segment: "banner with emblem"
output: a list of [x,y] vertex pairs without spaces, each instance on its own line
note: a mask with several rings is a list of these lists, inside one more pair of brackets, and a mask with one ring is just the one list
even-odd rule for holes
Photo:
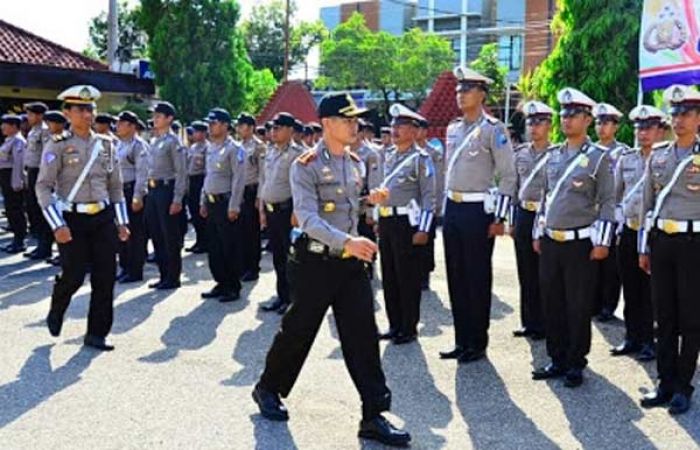
[[640,32],[639,56],[641,85],[644,91],[663,89],[673,84],[682,84],[691,85],[700,84],[700,2],[693,0],[644,0]]

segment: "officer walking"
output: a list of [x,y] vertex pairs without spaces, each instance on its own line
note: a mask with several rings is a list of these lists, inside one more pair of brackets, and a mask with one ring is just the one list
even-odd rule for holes
[[206,154],[209,143],[207,139],[208,124],[203,121],[194,121],[191,125],[192,132],[190,144],[187,153],[187,164],[188,184],[187,205],[192,224],[195,231],[195,242],[192,246],[187,248],[186,251],[198,254],[205,253],[208,248],[206,225],[206,220],[200,214],[200,205],[201,195],[205,174],[205,168]]
[[574,388],[583,383],[583,370],[587,364],[586,356],[590,350],[591,338],[591,321],[595,292],[590,288],[596,284],[596,263],[608,257],[614,234],[614,215],[613,176],[610,170],[610,161],[604,148],[592,143],[586,133],[592,121],[592,109],[596,103],[577,89],[566,88],[557,93],[561,108],[562,130],[566,138],[565,142],[549,150],[545,170],[545,179],[540,216],[537,220],[536,241],[532,244],[540,253],[540,275],[546,331],[547,351],[552,363],[533,371],[533,379],[538,380],[565,376],[564,386]]
[[147,249],[146,244],[144,208],[147,191],[148,159],[148,145],[137,133],[138,116],[130,111],[122,111],[117,118],[116,133],[119,139],[116,143],[116,152],[122,176],[123,190],[129,219],[130,239],[119,246],[119,264],[121,271],[117,277],[117,281],[121,283],[129,283],[143,280],[143,271]]
[[417,327],[420,315],[421,284],[424,266],[419,263],[424,260],[435,211],[435,172],[430,155],[422,148],[416,145],[416,137],[423,117],[401,104],[393,104],[390,109],[395,148],[385,165],[386,176],[379,187],[371,191],[370,202],[377,205],[379,221],[379,240],[384,297],[390,328],[388,332],[381,335],[380,339],[391,339],[397,345],[411,342],[417,339]]
[[210,139],[206,152],[206,174],[201,194],[200,213],[207,221],[208,256],[210,269],[216,284],[210,291],[202,293],[202,298],[218,298],[220,302],[227,302],[239,299],[241,286],[240,277],[242,258],[240,246],[240,216],[245,184],[245,150],[235,142],[229,134],[232,119],[230,113],[222,108],[213,108],[207,116]]
[[45,148],[36,187],[38,201],[58,243],[61,257],[61,273],[56,279],[51,298],[51,305],[47,320],[48,328],[53,337],[60,334],[64,315],[73,294],[82,286],[87,267],[90,267],[91,296],[87,332],[83,344],[100,350],[109,351],[115,349],[105,339],[111,328],[113,319],[113,292],[116,269],[117,235],[122,242],[129,238],[128,216],[123,194],[121,175],[112,140],[109,136],[95,134],[91,129],[96,100],[100,98],[100,92],[92,86],[79,85],[67,89],[57,97],[63,101],[63,110],[71,125],[70,131],[54,136]]
[[292,306],[284,317],[280,328],[267,355],[265,369],[252,394],[262,415],[271,420],[288,421],[288,413],[280,398],[289,394],[299,374],[328,308],[332,306],[347,367],[362,400],[362,418],[359,437],[376,440],[389,445],[407,445],[411,435],[392,426],[381,414],[390,408],[391,397],[380,362],[371,286],[363,265],[370,262],[378,249],[375,243],[357,234],[361,172],[360,159],[345,148],[356,140],[357,132],[357,118],[367,110],[358,109],[349,94],[336,94],[323,97],[318,109],[324,128],[323,138],[315,149],[308,151],[294,163],[292,170],[292,186],[294,194],[294,212],[300,227],[289,261],[289,270]]
[[182,266],[181,252],[183,243],[183,233],[186,228],[186,220],[182,205],[187,186],[187,176],[186,153],[178,137],[172,132],[171,127],[176,109],[168,102],[159,102],[153,110],[154,129],[152,141],[150,146],[148,178],[149,198],[146,207],[146,218],[150,236],[154,244],[156,261],[161,276],[158,282],[150,284],[149,287],[164,290],[180,288],[180,278]]
[[1,249],[6,252],[12,254],[25,252],[25,239],[27,232],[27,222],[24,209],[24,156],[26,145],[26,140],[20,132],[20,117],[13,114],[5,114],[0,119],[1,132],[5,139],[0,148],[0,187],[4,199],[9,228],[13,234],[12,242]]
[[664,92],[664,102],[670,103],[676,140],[652,152],[645,172],[641,217],[644,221],[644,230],[640,238],[640,267],[651,274],[651,294],[658,324],[657,368],[660,384],[656,390],[641,400],[642,407],[669,406],[669,414],[676,415],[688,411],[693,390],[692,380],[696,371],[700,342],[700,307],[697,290],[698,267],[700,267],[700,151],[700,139],[696,136],[700,124],[700,93],[687,86],[673,85]]
[[[439,354],[444,359],[458,359],[462,362],[471,362],[484,357],[488,341],[488,331],[491,305],[492,265],[491,259],[495,236],[504,234],[504,222],[507,216],[511,199],[514,195],[515,175],[513,164],[513,152],[504,123],[482,111],[491,80],[468,68],[459,67],[454,71],[458,79],[457,102],[464,116],[449,125],[447,131],[446,207],[444,213],[443,231],[449,293],[455,329],[455,349]],[[497,178],[498,188],[492,189]]]

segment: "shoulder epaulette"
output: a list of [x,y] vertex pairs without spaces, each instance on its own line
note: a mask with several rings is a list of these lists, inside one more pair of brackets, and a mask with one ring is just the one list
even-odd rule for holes
[[501,124],[500,120],[490,115],[486,114],[485,113],[485,117],[488,123],[489,123],[492,125],[498,125],[500,122]]
[[425,157],[431,158],[431,155],[429,151],[425,148],[420,147],[419,150],[419,155]]
[[351,151],[348,150],[347,152],[351,159],[358,163],[362,161],[360,157],[355,152]]
[[546,150],[547,152],[559,149],[560,147],[561,149],[561,143],[554,143],[556,144],[551,144]]
[[602,152],[607,152],[608,150],[607,148],[597,143],[591,143],[591,147]]
[[530,144],[528,143],[520,143],[522,144],[518,144],[514,149],[514,152],[518,152],[524,149],[528,149]]
[[317,152],[313,149],[311,149],[306,151],[297,158],[297,160],[300,164],[305,166],[309,164],[311,162],[317,157]]
[[52,138],[53,142],[60,142],[69,139],[72,135],[73,134],[69,131],[63,131],[62,133],[58,134],[52,135]]
[[669,146],[671,142],[669,141],[664,141],[660,142],[653,144],[652,149],[655,150],[662,148],[665,148]]
[[627,148],[623,148],[621,155],[622,156],[623,156],[636,153],[640,150],[638,148],[626,147]]

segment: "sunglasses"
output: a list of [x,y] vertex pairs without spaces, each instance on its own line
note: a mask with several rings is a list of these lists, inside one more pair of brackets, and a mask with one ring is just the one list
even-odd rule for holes
[[526,124],[530,126],[534,126],[539,125],[546,123],[551,123],[551,119],[547,117],[531,117],[526,119]]
[[590,114],[590,111],[584,108],[569,108],[560,111],[560,117],[564,118],[568,118],[573,117],[580,114],[586,114],[586,115]]

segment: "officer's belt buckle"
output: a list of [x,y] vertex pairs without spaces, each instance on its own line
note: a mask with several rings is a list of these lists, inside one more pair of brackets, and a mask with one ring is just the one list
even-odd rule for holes
[[463,196],[461,192],[451,192],[450,195],[450,199],[456,202],[462,202],[463,200]]
[[310,241],[308,245],[308,251],[314,253],[319,254],[323,254],[325,250],[325,246],[321,243],[316,241]]
[[566,232],[561,230],[551,230],[550,233],[550,237],[554,240],[558,242],[565,242],[567,239]]
[[101,204],[99,203],[89,203],[85,205],[85,212],[89,215],[93,215],[99,213],[103,209]]
[[379,207],[379,213],[380,217],[388,217],[392,215],[392,208],[390,207],[383,206]]
[[635,231],[638,231],[640,228],[640,220],[637,218],[629,218],[627,222],[627,226],[631,229]]
[[216,201],[216,197],[212,194],[207,194],[208,201],[211,203],[215,203]]
[[274,205],[270,203],[266,203],[265,206],[267,211],[271,213],[274,212]]
[[341,254],[341,259],[348,259],[352,257],[352,256],[348,251],[344,249]]
[[537,211],[537,210],[539,206],[537,202],[533,201],[524,201],[523,204],[524,209],[528,211],[533,212]]
[[664,220],[662,223],[662,229],[665,233],[670,234],[675,234],[679,232],[680,232],[680,226],[679,222],[672,220]]
[[148,184],[150,188],[155,188],[156,186],[156,180],[154,179],[149,179]]

